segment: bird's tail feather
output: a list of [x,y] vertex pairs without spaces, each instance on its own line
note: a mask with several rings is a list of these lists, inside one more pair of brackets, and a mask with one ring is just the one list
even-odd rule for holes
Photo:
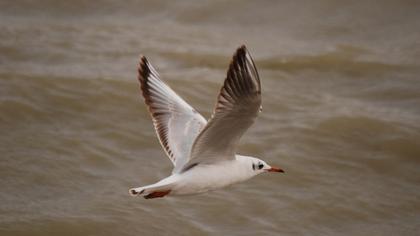
[[135,188],[131,188],[129,191],[130,195],[135,196],[144,196],[146,199],[148,195],[149,195],[157,192],[169,194],[171,187],[172,184],[151,184],[153,185],[149,185]]

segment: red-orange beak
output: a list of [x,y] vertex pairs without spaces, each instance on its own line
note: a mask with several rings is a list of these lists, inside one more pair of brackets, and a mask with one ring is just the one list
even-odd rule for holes
[[279,172],[283,173],[285,172],[281,169],[277,167],[271,167],[271,168],[266,170],[269,172]]

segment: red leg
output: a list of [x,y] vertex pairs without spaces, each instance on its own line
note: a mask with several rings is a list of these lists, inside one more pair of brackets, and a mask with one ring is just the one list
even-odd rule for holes
[[167,195],[172,191],[170,190],[166,190],[168,191],[156,191],[149,194],[143,197],[146,199],[159,198],[163,197]]

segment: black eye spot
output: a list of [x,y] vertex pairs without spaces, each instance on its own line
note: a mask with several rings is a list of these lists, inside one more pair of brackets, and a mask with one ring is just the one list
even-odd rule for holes
[[262,169],[264,166],[261,162],[258,166],[258,169]]
[[252,169],[255,170],[255,165],[256,164],[252,163]]

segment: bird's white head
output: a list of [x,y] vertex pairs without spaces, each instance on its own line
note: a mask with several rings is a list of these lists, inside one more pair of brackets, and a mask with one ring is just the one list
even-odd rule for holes
[[269,165],[264,161],[258,158],[245,156],[241,156],[242,161],[244,164],[246,166],[244,167],[249,169],[249,171],[256,175],[267,172],[279,172],[284,173],[284,172],[281,168],[275,167]]

